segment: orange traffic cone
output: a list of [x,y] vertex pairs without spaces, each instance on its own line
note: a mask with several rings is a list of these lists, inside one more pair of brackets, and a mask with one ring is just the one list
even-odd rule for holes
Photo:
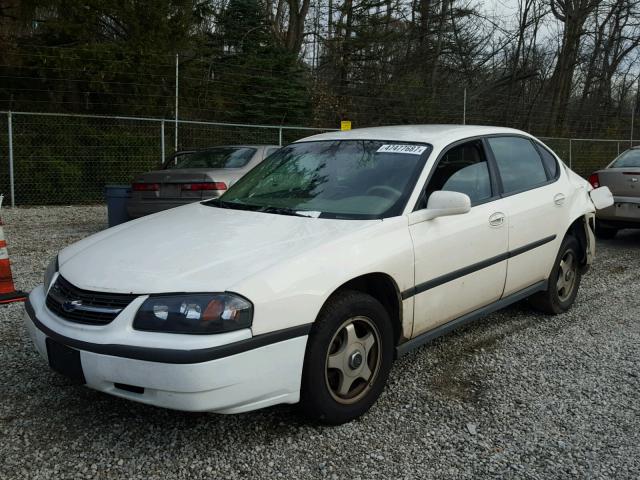
[[[2,220],[0,218],[0,304],[25,301],[27,298],[27,294],[23,292],[15,290],[8,254],[6,241],[4,236]],[[0,208],[1,208],[3,196],[0,194]]]

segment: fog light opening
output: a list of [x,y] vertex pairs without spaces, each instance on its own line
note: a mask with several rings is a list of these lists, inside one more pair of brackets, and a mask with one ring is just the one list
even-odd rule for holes
[[145,390],[143,387],[119,383],[114,383],[115,388],[133,393],[142,394],[144,394]]

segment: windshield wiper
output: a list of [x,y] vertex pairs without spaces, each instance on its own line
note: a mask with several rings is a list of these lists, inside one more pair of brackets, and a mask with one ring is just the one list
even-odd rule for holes
[[222,200],[218,198],[215,198],[201,203],[204,205],[217,207],[231,209],[247,210],[254,211],[259,211],[261,206],[255,205],[245,204],[237,202],[231,202]]
[[215,198],[202,202],[203,205],[219,207],[224,208],[229,208],[226,203],[227,202],[224,202],[218,198]]
[[258,209],[256,211],[267,213],[271,213],[285,215],[304,217],[308,217],[309,216],[288,208],[269,206],[265,206]]
[[303,211],[299,212],[288,208],[271,206],[264,206],[248,204],[236,202],[225,201],[218,198],[215,198],[202,203],[205,205],[223,208],[245,210],[268,213],[304,217],[312,217],[315,215],[304,215]]

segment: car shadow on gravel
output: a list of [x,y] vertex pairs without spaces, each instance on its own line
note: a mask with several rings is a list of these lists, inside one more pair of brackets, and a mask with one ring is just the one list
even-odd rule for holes
[[8,412],[0,417],[0,427],[23,424],[37,418],[40,423],[38,430],[46,433],[30,440],[43,446],[84,444],[90,451],[93,446],[109,444],[123,446],[123,442],[132,457],[145,454],[148,449],[178,448],[196,439],[216,445],[221,437],[250,449],[291,434],[304,424],[294,406],[282,405],[237,415],[227,415],[174,411],[138,403],[92,390],[86,387],[73,384],[57,373],[39,369],[34,365],[26,372],[20,372],[21,376],[28,379],[24,387],[19,387],[11,393],[19,412],[13,413]]
[[[33,419],[39,419],[38,432],[46,432],[30,440],[43,445],[77,443],[97,446],[106,442],[121,445],[126,442],[132,456],[144,454],[143,450],[151,445],[157,449],[170,448],[189,443],[195,436],[202,442],[216,442],[222,437],[249,449],[262,447],[285,437],[308,434],[309,429],[326,428],[311,424],[301,416],[297,406],[281,405],[238,415],[224,415],[209,413],[192,413],[168,410],[116,397],[73,384],[64,377],[47,369],[43,360],[33,351],[23,331],[22,341],[14,337],[12,342],[20,351],[21,362],[6,365],[2,378],[19,378],[24,381],[11,385],[9,393],[12,405],[5,404],[0,419],[0,427],[21,426]],[[397,362],[384,396],[403,397],[419,391],[426,401],[434,396],[468,405],[481,406],[487,389],[487,372],[479,368],[475,360],[477,356],[491,354],[507,337],[526,330],[550,318],[537,313],[525,302],[519,303],[454,331],[416,350]],[[415,386],[407,386],[402,377],[415,377],[419,371],[423,372]]]
[[637,230],[633,229],[626,229],[618,232],[618,234],[612,239],[597,239],[596,252],[598,251],[598,245],[603,245],[613,250],[626,249],[640,249],[640,229]]
[[92,449],[107,445],[125,445],[131,456],[144,455],[150,446],[159,449],[175,448],[193,441],[193,437],[217,446],[221,437],[250,449],[295,433],[304,423],[295,406],[281,405],[238,415],[225,415],[209,413],[191,413],[164,409],[105,394],[74,383],[58,373],[51,371],[30,344],[26,332],[22,331],[0,348],[0,359],[8,359],[7,351],[13,354],[11,361],[5,361],[0,376],[2,395],[0,399],[0,436],[11,431],[27,434],[29,444],[36,445],[45,450],[52,445]]
[[486,380],[488,372],[478,367],[475,359],[480,356],[487,355],[500,348],[501,343],[515,334],[540,326],[551,318],[534,310],[526,301],[522,301],[455,330],[426,344],[415,351],[410,353],[401,361],[410,363],[402,369],[411,370],[415,368],[415,363],[428,362],[428,382],[426,386],[432,394],[440,395],[445,398],[459,401],[465,404],[481,404],[486,388]]

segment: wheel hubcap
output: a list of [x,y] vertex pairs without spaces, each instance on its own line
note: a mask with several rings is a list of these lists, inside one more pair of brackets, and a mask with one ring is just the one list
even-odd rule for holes
[[347,404],[354,403],[364,397],[376,377],[381,363],[380,346],[380,336],[377,328],[369,318],[361,316],[352,318],[343,323],[332,338],[327,354],[325,374],[326,384],[333,398],[340,403]]
[[577,268],[577,264],[574,252],[570,250],[565,253],[560,262],[557,281],[556,285],[558,296],[561,301],[565,301],[570,297],[573,292],[576,278]]
[[355,369],[359,368],[362,363],[362,354],[359,351],[353,352],[349,358],[349,367],[353,370],[357,370]]

